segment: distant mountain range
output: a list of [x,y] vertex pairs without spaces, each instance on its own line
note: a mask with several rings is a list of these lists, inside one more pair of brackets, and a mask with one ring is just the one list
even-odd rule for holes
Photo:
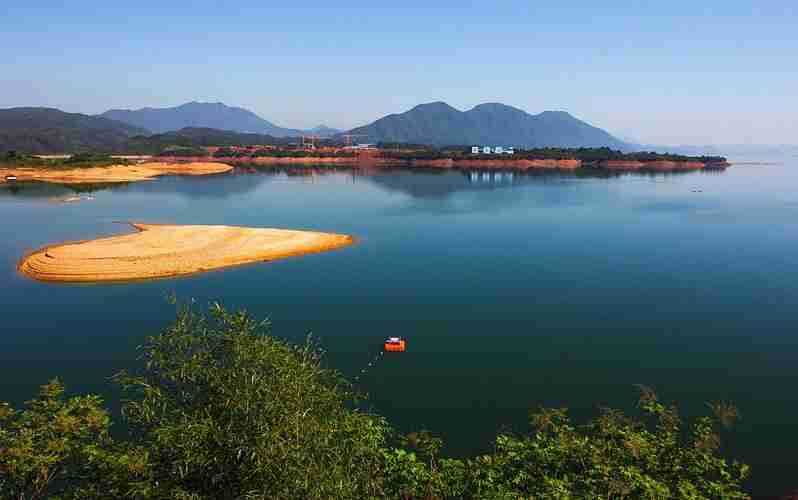
[[147,130],[107,118],[75,113],[67,113],[53,108],[21,107],[22,108],[0,109],[0,152],[14,150],[37,154],[86,151],[116,151],[124,147],[129,139],[135,135],[148,134]]
[[547,111],[534,115],[513,107],[497,103],[480,104],[468,111],[460,111],[442,101],[417,106],[405,113],[389,115],[365,126],[353,129],[350,133],[366,136],[369,142],[398,142],[418,144],[447,145],[500,145],[520,147],[597,147],[606,146],[616,149],[629,149],[626,143],[603,130],[588,124],[563,111]]
[[[204,103],[192,102],[172,108],[146,108],[138,110],[112,110],[97,116],[63,112],[49,108],[13,108],[0,111],[0,151],[12,149],[32,153],[58,153],[93,150],[123,152],[153,151],[158,146],[180,145],[285,144],[285,138],[308,134],[323,136],[339,136],[341,131],[324,126],[306,131],[279,127],[246,109],[227,106],[221,103]],[[365,126],[353,129],[349,133],[363,136],[358,142],[396,142],[432,145],[497,145],[521,147],[608,147],[627,150],[634,147],[603,130],[590,125],[563,111],[547,111],[533,115],[513,107],[496,103],[481,104],[468,111],[460,111],[442,102],[419,105],[405,113],[389,115]]]
[[245,133],[265,134],[276,137],[294,137],[306,134],[329,136],[337,134],[341,131],[324,126],[309,130],[292,129],[280,127],[244,108],[228,106],[222,103],[190,102],[179,106],[168,108],[144,108],[136,110],[115,109],[107,111],[99,116],[119,121],[157,133],[163,133],[182,129],[187,127],[198,128],[207,128]]

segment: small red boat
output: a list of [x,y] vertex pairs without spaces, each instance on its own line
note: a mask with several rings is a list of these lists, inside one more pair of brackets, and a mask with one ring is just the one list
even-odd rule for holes
[[384,350],[387,352],[404,352],[406,349],[406,341],[398,337],[389,337],[384,343]]

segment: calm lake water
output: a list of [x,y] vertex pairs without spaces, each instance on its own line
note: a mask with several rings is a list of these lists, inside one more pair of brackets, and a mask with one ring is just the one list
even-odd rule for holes
[[[165,298],[172,293],[203,306],[214,300],[272,319],[275,335],[299,341],[311,330],[327,352],[327,362],[352,378],[374,357],[384,336],[406,336],[409,352],[384,358],[361,379],[374,410],[388,417],[402,431],[429,429],[442,435],[453,455],[485,451],[499,429],[527,430],[528,411],[543,406],[569,406],[576,417],[592,416],[599,405],[633,408],[637,395],[634,384],[648,384],[690,416],[706,411],[704,401],[728,400],[740,407],[743,420],[724,440],[725,450],[754,466],[753,488],[759,493],[780,492],[797,485],[798,447],[798,345],[796,309],[798,302],[798,157],[769,164],[736,165],[725,172],[672,175],[626,175],[602,178],[553,173],[526,175],[516,173],[313,170],[243,172],[210,178],[169,178],[95,191],[91,202],[53,204],[47,198],[73,193],[65,187],[39,184],[0,187],[0,310],[3,320],[0,341],[0,399],[20,403],[52,376],[62,377],[72,391],[96,391],[113,402],[119,394],[107,379],[121,368],[136,366],[136,346],[171,322],[175,311]],[[15,265],[23,254],[42,245],[130,231],[117,221],[188,224],[221,224],[331,231],[356,235],[361,242],[345,249],[172,280],[111,285],[54,285],[37,283],[16,275]]]

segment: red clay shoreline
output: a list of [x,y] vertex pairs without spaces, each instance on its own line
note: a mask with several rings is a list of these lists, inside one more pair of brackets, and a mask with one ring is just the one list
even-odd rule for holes
[[[214,158],[214,161],[234,165],[251,165],[274,166],[297,165],[327,165],[385,167],[432,168],[449,169],[497,169],[518,170],[541,169],[573,170],[583,168],[601,169],[615,171],[658,171],[662,172],[679,171],[690,171],[708,169],[725,169],[731,165],[727,162],[706,163],[697,161],[686,162],[659,160],[646,162],[623,160],[607,160],[588,162],[576,159],[489,159],[480,158],[470,159],[405,159],[375,156],[343,157],[278,157],[234,157]],[[202,157],[161,157],[160,161],[181,163],[202,161]]]

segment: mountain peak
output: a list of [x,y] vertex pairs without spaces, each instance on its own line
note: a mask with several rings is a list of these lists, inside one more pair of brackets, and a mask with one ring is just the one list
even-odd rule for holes
[[437,101],[433,102],[420,104],[411,109],[410,111],[440,112],[443,111],[447,112],[452,111],[459,112],[459,111],[447,103],[442,101]]
[[522,111],[519,109],[502,103],[496,102],[489,102],[485,103],[479,104],[472,108],[472,111],[477,110],[498,110],[500,111],[505,110]]
[[186,127],[208,128],[220,130],[227,130],[242,133],[253,133],[270,135],[280,137],[301,135],[302,131],[279,127],[259,116],[255,113],[244,108],[228,106],[221,102],[207,102],[191,101],[174,107],[158,108],[145,108],[134,110],[111,110],[100,115],[143,128],[147,129],[155,133],[163,133],[182,129]]

